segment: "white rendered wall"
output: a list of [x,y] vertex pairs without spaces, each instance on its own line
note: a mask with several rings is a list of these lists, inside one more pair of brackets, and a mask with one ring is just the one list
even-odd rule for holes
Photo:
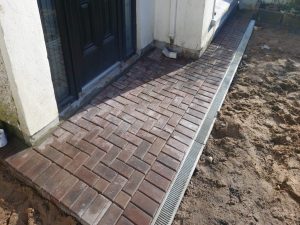
[[[170,39],[169,37],[170,25],[170,12],[171,0],[154,0],[155,4],[155,8],[154,25],[155,23],[154,30],[154,39],[158,41],[169,43]],[[176,34],[174,35],[177,35],[177,31]]]
[[46,48],[43,35],[42,27],[36,0],[0,0],[0,46],[10,85],[11,90],[16,106],[20,123],[21,130],[28,139],[33,136],[49,125],[54,123],[58,118],[58,113],[57,106],[54,94]]
[[[200,50],[201,42],[201,34],[203,18],[204,4],[204,0],[177,0],[177,6],[176,19],[175,33],[174,44],[183,48],[195,50]],[[176,0],[165,0],[163,1],[159,0],[155,0],[155,29],[154,36],[155,40],[166,43],[170,43],[170,15],[171,11],[170,10],[172,2]]]
[[205,6],[204,11],[202,31],[201,38],[201,49],[205,48],[209,43],[213,37],[215,33],[218,28],[219,24],[217,24],[213,27],[211,27],[211,24],[213,17],[215,9],[215,2],[212,0],[205,0]]
[[[154,39],[160,42],[171,44],[170,34],[175,33],[174,41],[174,45],[183,49],[184,50],[190,50],[195,53],[199,53],[205,49],[212,39],[217,29],[219,28],[221,19],[228,11],[229,7],[234,1],[237,2],[237,0],[216,0],[216,5],[219,6],[215,8],[215,0],[155,0],[155,18]],[[170,32],[172,21],[172,5],[177,2],[177,5],[175,27],[175,32]],[[212,20],[215,19],[214,14],[217,8],[219,14],[214,26],[212,26]]]
[[[201,42],[201,47],[204,51],[213,38],[216,32],[220,27],[224,19],[224,16],[227,15],[230,10],[232,5],[236,5],[238,1],[236,0],[215,0],[215,4],[213,0],[205,0],[205,5],[204,16],[202,33]],[[211,20],[214,19],[215,24],[212,27]],[[250,0],[253,1],[257,1],[255,0]]]
[[137,22],[137,47],[138,51],[141,50],[146,47],[153,42],[154,38],[154,0],[138,0],[136,1],[137,9],[137,14],[136,18]]
[[[176,32],[175,40],[174,44],[178,46],[182,47],[186,49],[199,50],[201,49],[201,33],[203,28],[203,24],[205,11],[205,0],[179,0],[177,10]],[[209,1],[213,2],[212,0]],[[211,21],[211,16],[210,19]]]
[[[203,47],[208,39],[206,36],[208,32],[208,28],[211,22],[213,14],[214,8],[214,0],[177,0],[176,20],[174,44],[184,49],[188,49],[194,51],[200,51]],[[166,0],[162,1],[158,0],[155,0],[155,24],[154,39],[160,42],[170,43],[170,23],[173,18],[170,18],[171,12],[170,7],[176,0]]]

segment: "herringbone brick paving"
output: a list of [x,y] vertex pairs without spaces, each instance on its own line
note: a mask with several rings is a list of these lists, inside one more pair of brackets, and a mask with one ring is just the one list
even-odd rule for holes
[[9,165],[60,207],[77,218],[82,223],[100,225],[129,224],[146,225],[151,223],[169,188],[208,110],[248,24],[248,20],[238,16],[229,20],[217,37],[199,60],[190,62],[186,60],[171,60],[163,57],[155,51],[142,59],[123,76],[106,88],[85,107],[68,120],[62,123],[56,131],[42,144],[15,154],[6,151],[0,152],[1,156]]

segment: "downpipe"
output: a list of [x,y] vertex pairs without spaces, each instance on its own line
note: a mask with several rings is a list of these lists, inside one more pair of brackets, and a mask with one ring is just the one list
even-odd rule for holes
[[174,43],[176,32],[177,15],[177,10],[178,0],[171,0],[170,9],[170,25],[169,32],[170,44],[173,45]]
[[178,0],[171,0],[170,5],[170,21],[169,34],[170,44],[170,48],[167,48],[167,47],[163,49],[163,53],[166,57],[174,59],[178,58],[177,57],[177,52],[173,49],[176,33],[177,13]]

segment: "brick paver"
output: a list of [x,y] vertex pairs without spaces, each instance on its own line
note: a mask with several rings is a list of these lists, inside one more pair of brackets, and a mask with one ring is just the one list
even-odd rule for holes
[[37,187],[48,195],[53,201],[73,215],[81,222],[85,224],[102,225],[127,224],[146,225],[151,223],[171,184],[174,179],[184,157],[186,155],[216,93],[249,21],[241,18],[232,18],[227,24],[200,59],[195,61],[179,60],[172,60],[159,56],[155,52],[143,58],[137,63],[124,75],[115,82],[107,87],[90,102],[87,106],[61,125],[44,143],[39,146],[16,153],[2,151],[1,155],[3,159],[33,186]]

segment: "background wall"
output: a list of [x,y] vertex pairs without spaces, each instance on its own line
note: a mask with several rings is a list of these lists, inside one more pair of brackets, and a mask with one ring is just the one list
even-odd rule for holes
[[270,3],[281,4],[292,3],[293,3],[297,0],[262,0],[263,3]]
[[[240,0],[240,8],[243,9],[254,9],[256,5],[259,0],[244,0]],[[292,3],[295,4],[300,5],[300,0],[260,0],[263,3],[267,3],[267,4],[271,3],[276,4],[288,4]]]

